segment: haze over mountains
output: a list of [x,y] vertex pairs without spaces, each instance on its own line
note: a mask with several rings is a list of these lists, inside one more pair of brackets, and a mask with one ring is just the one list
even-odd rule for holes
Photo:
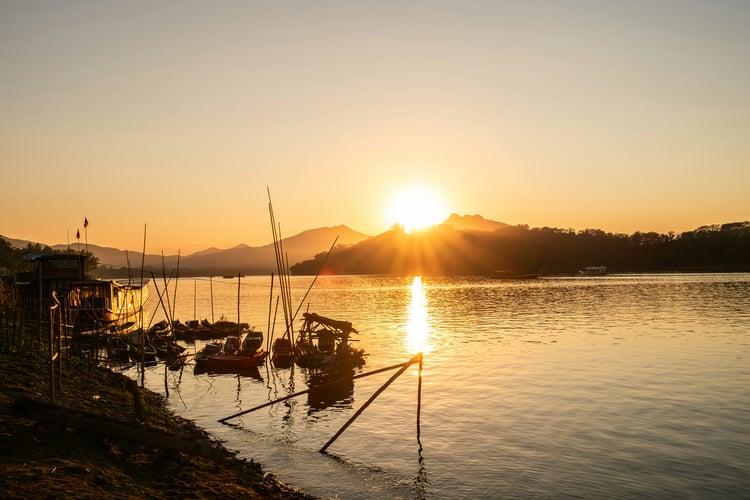
[[[253,247],[243,244],[227,249],[220,249],[213,247],[188,255],[179,255],[179,269],[181,275],[199,274],[269,274],[276,271],[276,264],[274,246],[272,242],[264,246]],[[283,249],[290,265],[310,259],[323,252],[327,252],[336,240],[336,246],[350,246],[372,237],[343,225],[308,230],[282,240]],[[103,247],[90,242],[87,249],[99,258],[100,272],[106,274],[112,270],[133,269],[140,269],[142,260],[145,269],[157,270],[178,268],[178,255],[146,254],[144,259],[139,251],[129,251],[108,247]],[[504,223],[486,219],[479,215],[463,215],[452,214],[442,223],[456,229],[477,231],[493,231],[509,226]],[[1,236],[15,247],[22,248],[29,243],[38,243]],[[79,245],[56,244],[49,246],[55,250],[78,249]]]

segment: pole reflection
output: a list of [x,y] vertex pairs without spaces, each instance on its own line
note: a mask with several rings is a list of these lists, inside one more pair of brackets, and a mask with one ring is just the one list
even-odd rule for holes
[[421,352],[425,354],[429,353],[433,347],[429,343],[429,318],[427,310],[427,301],[425,293],[424,286],[421,276],[417,276],[413,278],[411,286],[411,301],[408,307],[407,342],[408,353],[415,354]]

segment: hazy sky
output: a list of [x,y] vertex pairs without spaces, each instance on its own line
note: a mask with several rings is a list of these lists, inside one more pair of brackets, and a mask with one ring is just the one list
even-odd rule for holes
[[385,209],[397,191],[408,185],[423,185],[443,197],[446,213],[477,214],[506,223],[618,232],[690,230],[702,225],[750,219],[750,3],[746,1],[364,1],[0,1],[0,160],[3,190],[0,199],[0,235],[49,243],[75,243],[75,234],[89,218],[88,243],[140,250],[147,225],[147,251],[186,254],[212,246],[259,245],[272,242],[265,188],[270,187],[276,216],[285,236],[316,227],[343,224],[372,235],[390,228]]

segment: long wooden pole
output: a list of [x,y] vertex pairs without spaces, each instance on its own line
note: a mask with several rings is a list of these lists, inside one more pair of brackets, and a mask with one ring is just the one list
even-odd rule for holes
[[174,292],[172,304],[172,317],[176,316],[175,315],[176,307],[176,299],[177,287],[179,279],[180,259],[180,250],[178,249],[176,268]]
[[271,324],[271,317],[273,296],[274,278],[274,272],[271,275],[271,283],[269,297],[268,320],[266,334],[267,332],[267,346],[266,350],[270,352],[272,339]]
[[212,320],[211,319],[212,326],[214,323],[214,310],[213,293],[212,276],[209,276],[210,289],[211,305],[211,314]]
[[267,188],[269,202],[268,206],[274,244],[274,249],[281,290],[281,297],[285,321],[285,331],[284,335],[289,335],[290,342],[294,345],[293,326],[291,304],[291,296],[288,266],[285,262],[283,251],[283,242],[280,225],[277,226],[273,209],[270,192],[270,188]]
[[144,222],[144,231],[142,253],[141,270],[140,268],[139,308],[138,319],[140,323],[140,337],[141,343],[139,351],[142,370],[142,376],[141,385],[144,386],[145,369],[143,369],[145,361],[145,353],[146,335],[143,318],[143,285],[145,260],[146,242],[146,231],[147,227]]
[[416,420],[417,440],[419,443],[420,439],[421,430],[420,432],[421,424],[421,407],[422,385],[423,361],[423,357],[420,357],[419,362],[418,384],[417,407],[417,416]]
[[318,270],[313,280],[309,286],[299,305],[297,309],[292,317],[292,323],[293,323],[303,304],[323,269],[325,263],[333,250],[336,243],[339,237],[337,236],[334,240]]
[[329,446],[334,442],[373,401],[380,394],[413,363],[420,362],[422,358],[422,354],[421,352],[417,354],[400,368],[398,372],[397,372],[371,396],[339,430],[319,451],[323,454]]

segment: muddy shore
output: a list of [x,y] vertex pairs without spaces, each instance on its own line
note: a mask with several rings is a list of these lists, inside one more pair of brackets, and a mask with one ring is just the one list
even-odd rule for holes
[[260,464],[236,457],[192,423],[171,413],[161,396],[139,387],[133,380],[102,367],[94,367],[76,359],[64,360],[60,387],[52,405],[49,371],[42,355],[37,358],[0,353],[0,488],[7,498],[54,498],[65,497],[88,498],[236,498],[309,499],[313,497],[278,481],[273,475],[265,473]]

